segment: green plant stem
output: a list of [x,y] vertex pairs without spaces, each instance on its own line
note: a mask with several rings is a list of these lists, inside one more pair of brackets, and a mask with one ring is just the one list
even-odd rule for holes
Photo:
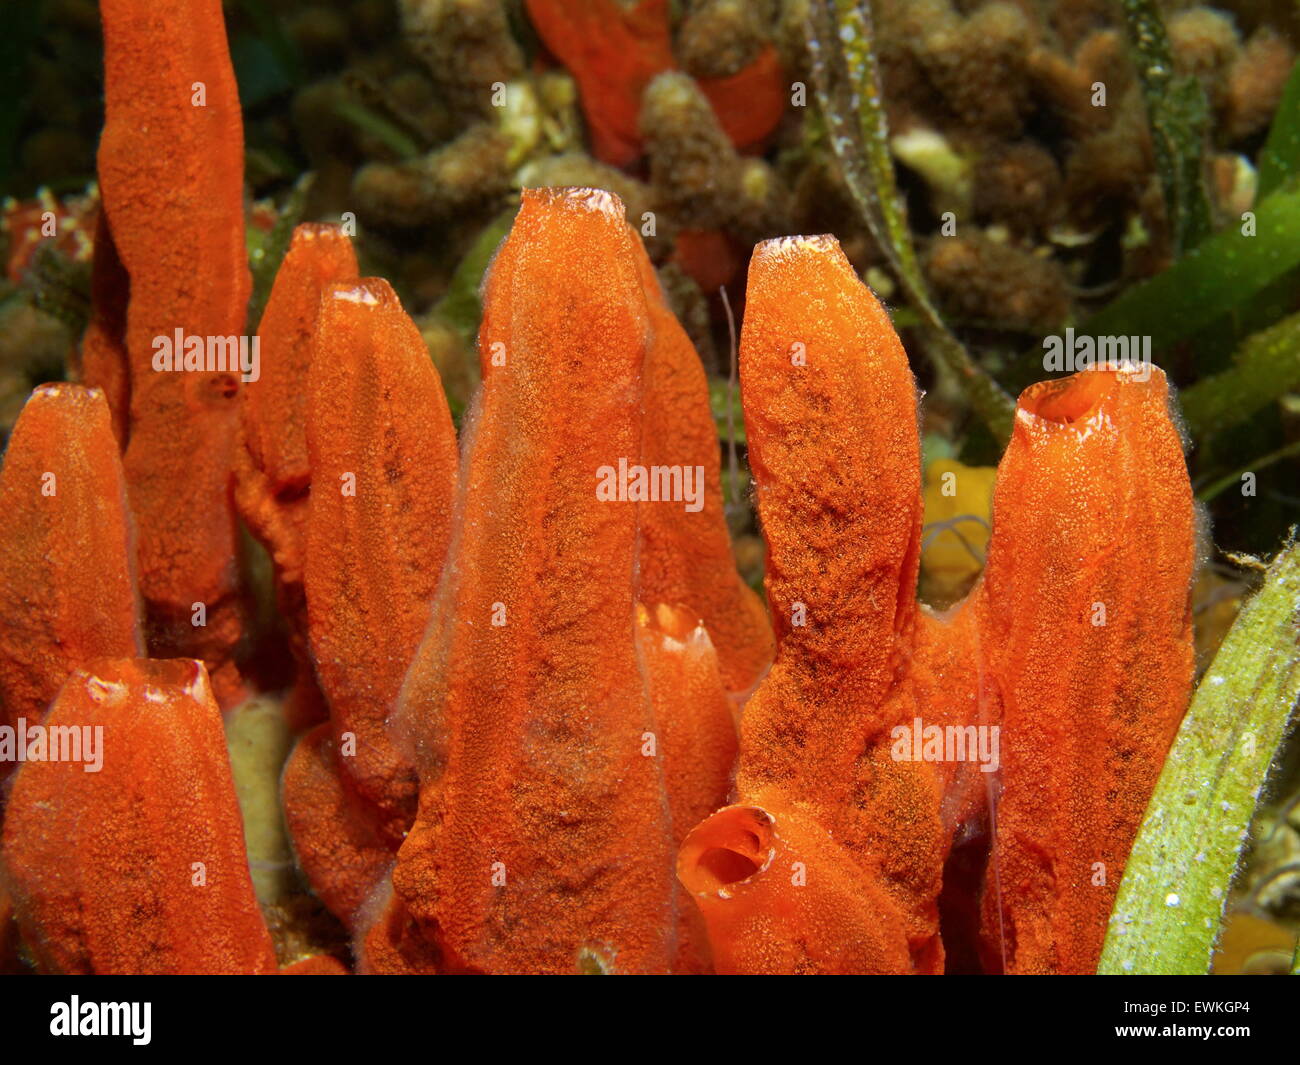
[[1099,966],[1099,973],[1204,974],[1209,970],[1226,900],[1254,812],[1300,694],[1300,657],[1296,625],[1300,599],[1300,544],[1290,543],[1271,564],[1260,589],[1243,608],[1198,688],[1168,756],[1124,871]]
[[1143,93],[1176,256],[1198,245],[1210,232],[1210,211],[1203,178],[1203,152],[1210,114],[1200,82],[1194,76],[1176,74],[1170,43],[1155,0],[1120,0]]

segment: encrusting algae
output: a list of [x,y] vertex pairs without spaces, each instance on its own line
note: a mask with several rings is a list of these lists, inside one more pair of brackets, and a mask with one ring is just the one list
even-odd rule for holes
[[[63,729],[101,747],[102,772],[39,757],[22,762],[7,791],[0,863],[0,967],[15,936],[37,970],[82,973],[942,973],[952,957],[978,954],[989,973],[1091,973],[1131,844],[1191,691],[1196,513],[1167,383],[1157,368],[1112,362],[1025,390],[996,480],[985,569],[967,596],[940,614],[917,601],[924,517],[917,385],[890,317],[831,235],[764,239],[751,256],[738,359],[745,427],[766,554],[766,606],[737,574],[724,510],[720,456],[705,371],[619,198],[597,187],[528,188],[483,281],[479,387],[458,430],[419,328],[387,281],[363,277],[343,228],[310,223],[296,228],[259,324],[261,371],[156,368],[154,337],[242,335],[249,289],[244,240],[240,114],[218,0],[104,0],[108,93],[95,311],[82,351],[83,384],[43,385],[27,400],[0,471],[0,606],[22,622],[0,630],[0,724]],[[257,685],[236,546],[237,513],[269,554],[290,667],[285,725],[297,735],[281,777],[280,806],[305,887],[353,939],[347,959],[285,950],[257,906],[222,721]],[[620,165],[640,156],[642,95],[676,90],[666,3],[530,3],[537,29],[578,80],[599,157]],[[736,127],[740,99],[781,77],[773,45],[756,38],[737,71],[699,81],[730,141],[751,148],[776,125]],[[620,71],[581,45],[583,21],[644,26]],[[195,70],[205,75],[206,106],[191,103]],[[969,920],[948,919],[955,892]],[[955,849],[977,855],[956,873]]]

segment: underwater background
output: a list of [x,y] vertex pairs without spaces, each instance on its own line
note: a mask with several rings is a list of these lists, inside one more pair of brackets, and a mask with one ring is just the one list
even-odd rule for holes
[[[1079,337],[1125,338],[1158,365],[1177,393],[1189,475],[1200,513],[1192,610],[1198,679],[1300,518],[1300,15],[1294,2],[1157,3],[1152,0],[639,0],[343,0],[233,0],[222,5],[243,118],[246,237],[252,280],[249,333],[255,331],[297,224],[341,222],[352,237],[360,276],[385,278],[414,322],[440,379],[453,425],[463,428],[483,377],[475,344],[483,318],[481,282],[528,189],[585,185],[617,194],[708,377],[731,549],[744,583],[762,595],[766,550],[753,502],[735,354],[752,248],[788,234],[834,234],[853,269],[886,305],[924,397],[921,413],[924,513],[918,596],[937,612],[961,602],[984,570],[996,469],[1013,417],[1012,397],[1058,370],[1044,356]],[[0,256],[0,443],[38,384],[82,379],[77,347],[91,320],[97,151],[104,122],[103,49],[98,5],[88,0],[17,0],[0,9]],[[1214,964],[1216,972],[1291,972],[1300,930],[1300,745],[1292,731],[1272,765],[1231,890]],[[283,957],[343,948],[344,931],[301,889],[267,911]],[[275,614],[269,559],[247,534],[243,548],[262,615]],[[286,844],[269,841],[268,876],[289,877]],[[260,824],[243,792],[248,843],[278,831]],[[242,757],[274,761],[278,734]],[[262,664],[265,688],[286,680],[276,663]]]

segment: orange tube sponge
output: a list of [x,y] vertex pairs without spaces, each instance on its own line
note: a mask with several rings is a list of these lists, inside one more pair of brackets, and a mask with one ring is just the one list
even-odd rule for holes
[[1169,415],[1167,383],[1159,369],[1107,366],[1031,387],[1020,397],[1013,436],[998,470],[989,556],[977,603],[984,659],[1000,704],[1003,767],[994,856],[1000,873],[1003,941],[999,941],[998,896],[990,886],[983,901],[990,955],[1004,954],[1006,972],[1019,973],[1095,972],[1111,908],[1129,850],[1190,694],[1193,674],[1190,593],[1195,557],[1195,512],[1180,437]]
[[891,729],[915,716],[915,698],[907,673],[916,616],[914,600],[921,520],[919,447],[913,378],[887,314],[859,279],[832,237],[801,237],[763,242],[752,257],[741,349],[741,378],[750,460],[758,486],[758,507],[768,547],[767,588],[778,639],[776,664],[744,710],[738,790],[743,802],[773,786],[813,817],[872,876],[877,871],[906,920],[915,963],[924,972],[940,965],[937,907],[946,837],[940,814],[940,778],[931,764],[891,758]]
[[[125,466],[132,507],[139,527],[139,581],[150,620],[149,643],[154,653],[203,657],[223,704],[238,698],[241,687],[231,656],[243,628],[235,559],[236,526],[230,492],[233,449],[237,442],[240,369],[208,369],[206,354],[236,349],[245,329],[250,282],[244,242],[242,119],[219,0],[186,0],[160,5],[149,0],[103,0],[106,118],[98,159],[101,192],[112,238],[131,283],[125,337],[130,367],[130,414]],[[196,341],[205,358],[202,369],[154,369],[163,342],[174,347],[178,329],[183,339],[179,360]]]
[[314,351],[316,324],[323,290],[330,282],[357,279],[357,261],[350,240],[338,226],[304,222],[295,228],[288,250],[276,274],[258,332],[263,361],[260,377],[242,389],[241,445],[235,449],[235,499],[240,514],[273,559],[277,606],[287,625],[289,646],[295,663],[295,679],[286,710],[293,723],[317,722],[327,715],[317,686],[307,646],[307,623],[303,571],[311,478],[307,449],[307,383]]
[[[718,659],[706,630],[687,610],[660,605],[653,609],[637,606],[638,649],[652,705],[656,731],[643,734],[642,754],[660,759],[668,802],[673,846],[680,847],[688,830],[728,800],[737,752],[736,721],[719,670]],[[707,936],[699,911],[688,897],[677,901],[678,937],[672,968],[675,973],[709,972]]]
[[60,746],[60,761],[28,759],[16,776],[3,834],[3,862],[22,935],[42,969],[53,972],[110,974],[275,973],[276,961],[271,939],[257,905],[247,866],[241,820],[228,763],[221,716],[201,663],[186,660],[104,659],[74,673],[53,703],[45,722],[48,760]]
[[313,359],[317,320],[323,291],[333,281],[353,281],[358,277],[356,257],[350,241],[338,226],[309,223],[296,226],[287,253],[277,272],[258,331],[263,362],[260,378],[243,389],[241,423],[243,448],[238,452],[239,476],[236,499],[242,516],[273,557],[284,612],[305,627],[301,586],[310,475],[307,447],[308,378]]
[[[68,384],[52,384],[37,388],[18,417],[0,472],[0,635],[0,725],[17,726],[19,718],[35,726],[73,669],[93,657],[139,655],[141,648],[138,604],[134,586],[131,524],[122,469],[106,401],[101,391]],[[13,762],[0,759],[0,777],[13,769]]]
[[[294,835],[297,853],[308,878],[340,917],[347,920],[371,886],[377,848],[369,843],[341,868],[335,847],[320,848],[329,813],[350,799],[363,807],[346,815],[353,824],[337,841],[364,837],[363,822],[389,847],[388,862],[415,817],[417,794],[415,771],[390,740],[385,723],[423,633],[448,542],[458,460],[455,432],[440,381],[418,330],[387,283],[377,278],[326,285],[315,329],[306,440],[312,479],[304,571],[310,645],[318,680],[329,704],[331,744],[313,740],[315,754],[301,757],[318,763],[323,750],[332,756],[325,765],[292,764],[283,784],[288,821],[304,829]],[[327,805],[321,805],[322,773],[338,773],[343,791]]]
[[679,876],[708,922],[716,972],[727,974],[905,973],[912,971],[904,917],[877,877],[837,843],[815,818],[785,802],[776,788],[764,791],[762,804],[731,805],[717,812],[689,833],[679,855]]
[[[1013,439],[998,471],[988,569],[967,602],[944,618],[914,603],[920,511],[918,451],[910,373],[889,322],[830,238],[793,238],[760,244],[752,263],[740,362],[751,460],[769,555],[767,584],[778,636],[777,662],[744,711],[737,790],[744,804],[810,817],[860,869],[863,896],[883,888],[905,930],[914,971],[935,972],[944,960],[936,925],[943,866],[958,826],[980,827],[991,810],[992,856],[983,878],[982,929],[986,965],[1012,972],[1085,972],[1094,970],[1120,873],[1191,689],[1190,586],[1196,537],[1192,496],[1163,376],[1152,368],[1110,365],[1029,389],[1021,398]],[[787,891],[739,891],[756,873],[722,852],[748,853],[734,822],[751,814],[717,814],[683,850],[679,873],[704,912],[715,959],[744,971],[831,971],[844,960],[759,953],[740,940],[758,922],[789,923]],[[721,892],[707,865],[718,862],[731,869]],[[794,935],[810,952],[816,937]]]
[[[653,266],[633,228],[628,234],[645,299],[649,344],[643,364],[643,407],[641,463],[649,475],[667,488],[656,503],[641,508],[639,530],[641,544],[637,573],[637,596],[641,602],[679,607],[703,621],[716,651],[727,690],[739,698],[750,691],[772,662],[773,637],[762,601],[745,584],[736,570],[723,508],[718,436],[709,401],[707,378],[692,343],[667,304]],[[505,302],[498,308],[485,307],[480,346],[480,370],[485,381],[497,370],[493,362],[507,363],[505,342],[496,338],[495,313],[509,311]],[[524,245],[504,243],[496,255],[492,271],[504,286]]]
[[[632,7],[615,0],[527,0],[527,12],[540,38],[576,79],[595,157],[606,163],[625,168],[643,153],[639,117],[642,95],[656,74],[675,68],[668,0],[640,0]],[[743,150],[758,148],[777,126],[785,108],[788,86],[774,46],[768,45],[743,69],[730,76],[698,79],[731,143]]]
[[385,876],[393,861],[394,845],[380,835],[372,809],[344,787],[335,743],[328,723],[314,727],[298,739],[286,763],[280,780],[284,819],[298,865],[302,869],[315,895],[330,912],[349,925],[379,880]]
[[527,0],[528,17],[549,50],[563,63],[577,81],[595,157],[620,168],[633,162],[642,153],[638,126],[641,97],[647,84],[656,74],[674,66],[668,17],[668,0],[640,0],[630,9],[612,0]]
[[661,750],[676,844],[693,825],[725,802],[731,785],[738,744],[735,718],[721,680],[717,657],[705,626],[694,621],[690,611],[661,604],[653,609],[637,606],[637,630],[638,646],[652,699],[656,724],[655,744]]
[[652,338],[645,364],[644,464],[652,470],[666,470],[695,484],[692,499],[643,507],[640,534],[643,542],[639,572],[639,596],[643,602],[679,605],[701,618],[715,647],[728,691],[747,693],[771,664],[774,638],[762,602],[742,581],[735,567],[723,506],[718,435],[709,402],[707,378],[691,341],[667,305],[653,266],[636,236],[632,240],[647,304]]
[[355,735],[355,754],[341,748],[350,784],[379,811],[381,831],[395,843],[403,838],[416,810],[415,773],[389,741],[385,725],[426,625],[448,543],[458,464],[457,441],[446,398],[422,337],[386,280],[371,279],[328,286],[322,299],[311,379],[307,441],[314,484],[307,530],[305,578],[311,647],[336,742],[344,749]]
[[468,435],[455,535],[429,629],[402,693],[397,723],[414,752],[421,778],[420,817],[399,853],[393,881],[396,892],[450,970],[483,972],[666,971],[675,952],[673,847],[660,763],[642,753],[643,735],[655,731],[634,637],[638,505],[598,499],[599,470],[641,454],[641,376],[649,329],[632,240],[618,198],[599,190],[525,190],[518,217],[487,278],[480,346],[503,360],[485,378]]
[[779,123],[784,112],[790,86],[773,45],[765,45],[751,63],[730,76],[698,79],[700,87],[712,106],[724,131],[735,146],[742,151],[760,148]]

